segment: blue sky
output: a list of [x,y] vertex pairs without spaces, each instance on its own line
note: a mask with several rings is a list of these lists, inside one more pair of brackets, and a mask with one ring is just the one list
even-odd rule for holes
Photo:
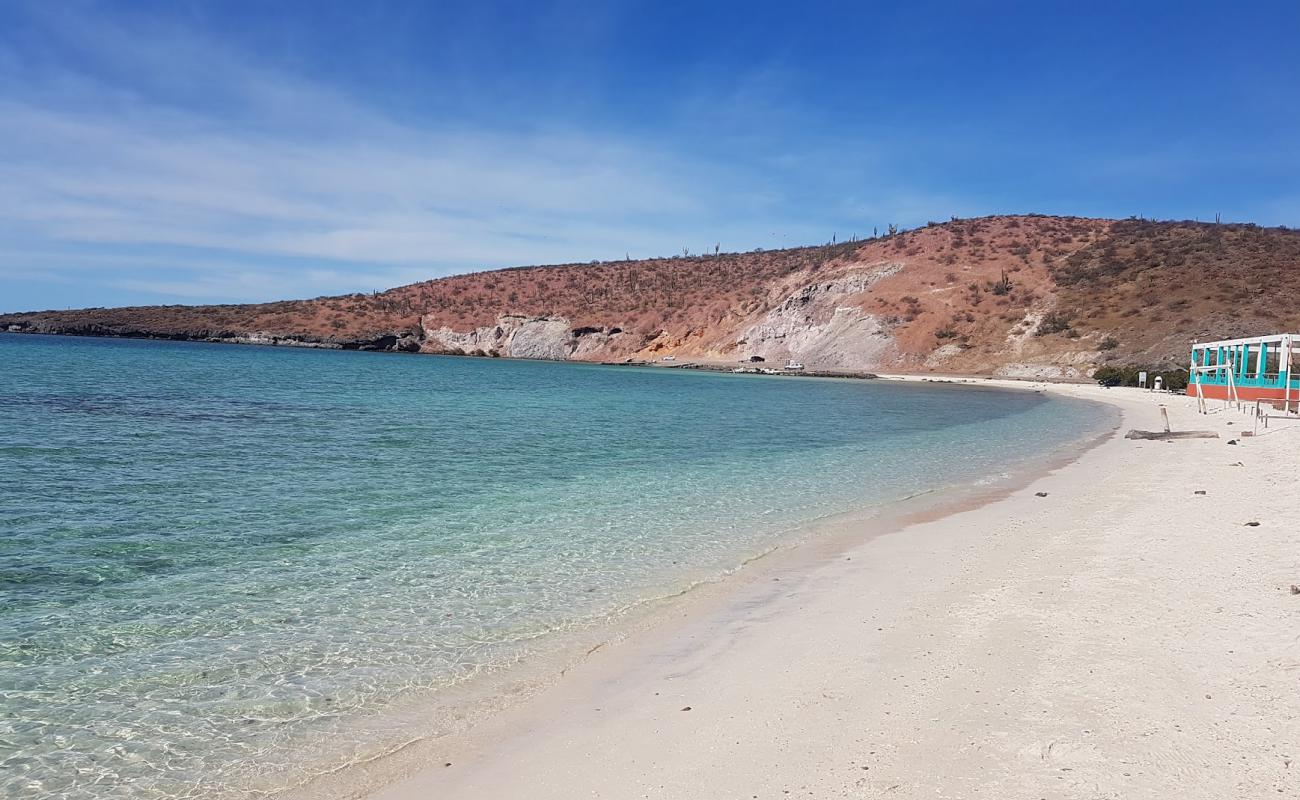
[[0,0],[0,311],[150,303],[243,302],[369,290],[445,274],[499,266],[644,256],[815,243],[898,224],[1006,212],[1246,220],[1300,226],[1300,3],[1135,3],[521,3],[349,2]]

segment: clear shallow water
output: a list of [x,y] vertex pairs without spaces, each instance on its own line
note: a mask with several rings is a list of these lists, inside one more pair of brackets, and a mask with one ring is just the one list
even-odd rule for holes
[[303,763],[321,767],[385,750],[411,736],[379,722],[392,707],[538,653],[559,631],[580,628],[734,567],[813,519],[980,479],[1068,448],[1111,421],[1106,408],[1027,393],[861,381],[775,379],[676,371],[158,342],[0,335],[0,793],[2,797],[139,798],[237,796],[298,781]]

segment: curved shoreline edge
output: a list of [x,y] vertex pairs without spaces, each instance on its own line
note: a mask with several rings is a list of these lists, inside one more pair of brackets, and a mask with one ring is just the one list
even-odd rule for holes
[[[877,618],[904,602],[921,609],[931,602],[920,587],[946,586],[937,572],[965,572],[957,553],[1006,552],[1008,536],[989,532],[1008,527],[1024,538],[1024,524],[1010,518],[1026,513],[1054,512],[1057,489],[1038,499],[1039,485],[1069,485],[1071,494],[1094,495],[1098,465],[1124,457],[1115,450],[1133,445],[1118,437],[1123,427],[1155,425],[1159,402],[1168,405],[1176,420],[1187,419],[1184,398],[1091,386],[988,379],[882,376],[894,380],[941,380],[1000,388],[1042,391],[1083,400],[1107,402],[1118,410],[1123,422],[1101,440],[1085,444],[1065,463],[1057,462],[958,503],[907,514],[864,532],[861,519],[847,521],[843,530],[812,539],[746,566],[743,570],[692,591],[689,602],[674,604],[648,622],[599,644],[540,691],[449,736],[415,741],[405,751],[350,767],[307,785],[292,797],[566,797],[589,793],[603,797],[685,797],[729,795],[787,782],[803,769],[787,763],[780,779],[754,780],[782,760],[760,763],[744,757],[743,781],[727,764],[708,767],[707,781],[694,761],[703,753],[682,749],[672,729],[681,723],[701,724],[697,681],[736,689],[736,676],[764,674],[773,659],[754,659],[737,651],[777,647],[812,607],[819,609],[807,649],[817,668],[796,670],[797,684],[812,680],[836,659],[844,634],[855,631],[863,602],[878,602]],[[763,704],[791,703],[789,685],[762,682]],[[745,752],[749,722],[717,727],[718,735],[738,737],[735,746]],[[596,763],[562,742],[615,748]],[[849,686],[830,681],[830,694],[872,691],[871,680]],[[727,703],[729,720],[743,719],[755,698]],[[902,635],[898,626],[881,625],[874,638],[876,647]],[[660,763],[647,774],[617,756],[628,747],[639,751],[632,764]],[[843,581],[872,587],[865,598],[844,597]],[[654,781],[683,781],[674,791],[652,792]],[[642,693],[647,697],[616,712],[618,702]],[[900,676],[892,676],[874,689],[892,691]],[[802,721],[783,717],[782,726],[798,732]],[[680,696],[684,705],[673,707],[659,699]],[[805,731],[813,748],[817,731]],[[961,592],[959,580],[945,591]]]
[[333,796],[479,798],[844,796],[867,797],[1258,797],[1297,792],[1293,757],[1300,749],[1300,701],[1294,691],[1299,605],[1289,589],[1299,572],[1292,533],[1300,505],[1289,488],[1296,430],[1279,427],[1262,436],[1239,438],[1250,417],[1229,411],[1201,417],[1188,398],[1085,386],[1044,386],[1047,391],[1110,402],[1122,412],[1123,427],[1156,428],[1163,403],[1176,429],[1215,429],[1223,438],[1143,443],[1113,435],[1069,464],[998,500],[864,541],[835,559],[772,572],[697,613],[592,654],[551,689],[441,745],[424,767],[368,776],[386,787],[368,794],[360,784]]

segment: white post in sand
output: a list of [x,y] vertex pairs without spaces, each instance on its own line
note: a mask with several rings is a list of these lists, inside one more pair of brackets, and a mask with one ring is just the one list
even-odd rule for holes
[[1278,351],[1278,373],[1282,376],[1282,380],[1287,381],[1286,390],[1282,396],[1282,409],[1285,414],[1291,414],[1291,336],[1283,336],[1282,341],[1282,347]]

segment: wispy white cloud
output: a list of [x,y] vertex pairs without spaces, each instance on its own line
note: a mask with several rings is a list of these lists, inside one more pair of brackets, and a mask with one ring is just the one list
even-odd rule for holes
[[594,127],[545,121],[505,130],[399,117],[329,87],[286,74],[190,32],[132,20],[132,26],[54,8],[43,15],[47,36],[76,51],[92,66],[75,69],[33,57],[28,46],[0,45],[0,146],[0,277],[72,275],[149,299],[252,300],[364,289],[477,268],[701,250],[717,242],[731,248],[800,244],[828,238],[835,223],[816,220],[816,208],[795,207],[774,174],[780,163],[701,156],[682,146]]
[[227,129],[200,118],[171,113],[114,115],[43,109],[8,101],[0,104],[0,141],[9,155],[0,166],[0,197],[13,220],[60,239],[121,243],[188,245],[349,260],[426,262],[430,259],[492,259],[515,254],[494,244],[494,238],[524,235],[535,240],[600,245],[628,219],[686,219],[706,212],[710,200],[699,191],[702,170],[647,147],[582,133],[518,136],[396,128],[382,118],[352,117],[347,140],[318,142],[295,136]]
[[180,279],[160,277],[109,278],[105,284],[113,288],[153,296],[171,296],[188,301],[205,302],[235,294],[264,297],[303,298],[372,289],[376,290],[416,281],[427,276],[417,271],[396,269],[376,271],[361,269],[346,270],[310,269],[295,272],[289,275],[243,268],[237,265],[227,265],[219,269],[194,272]]
[[[276,257],[308,258],[367,265],[422,265],[430,271],[676,250],[682,240],[744,236],[743,227],[726,219],[745,219],[746,198],[711,187],[740,188],[723,167],[688,162],[644,144],[578,130],[530,135],[405,127],[356,107],[319,141],[294,132],[251,130],[200,115],[136,103],[114,111],[82,111],[72,103],[55,108],[13,98],[0,104],[0,196],[9,236],[42,243],[96,244],[111,248],[185,247],[221,250],[249,268]],[[149,284],[176,296],[255,298],[286,288],[281,281],[258,283],[224,275],[193,275],[191,292],[182,281]],[[7,245],[0,250],[0,270],[18,266]],[[178,259],[176,269],[191,272],[196,268]],[[66,268],[85,266],[70,254]],[[287,269],[268,262],[260,270]]]

